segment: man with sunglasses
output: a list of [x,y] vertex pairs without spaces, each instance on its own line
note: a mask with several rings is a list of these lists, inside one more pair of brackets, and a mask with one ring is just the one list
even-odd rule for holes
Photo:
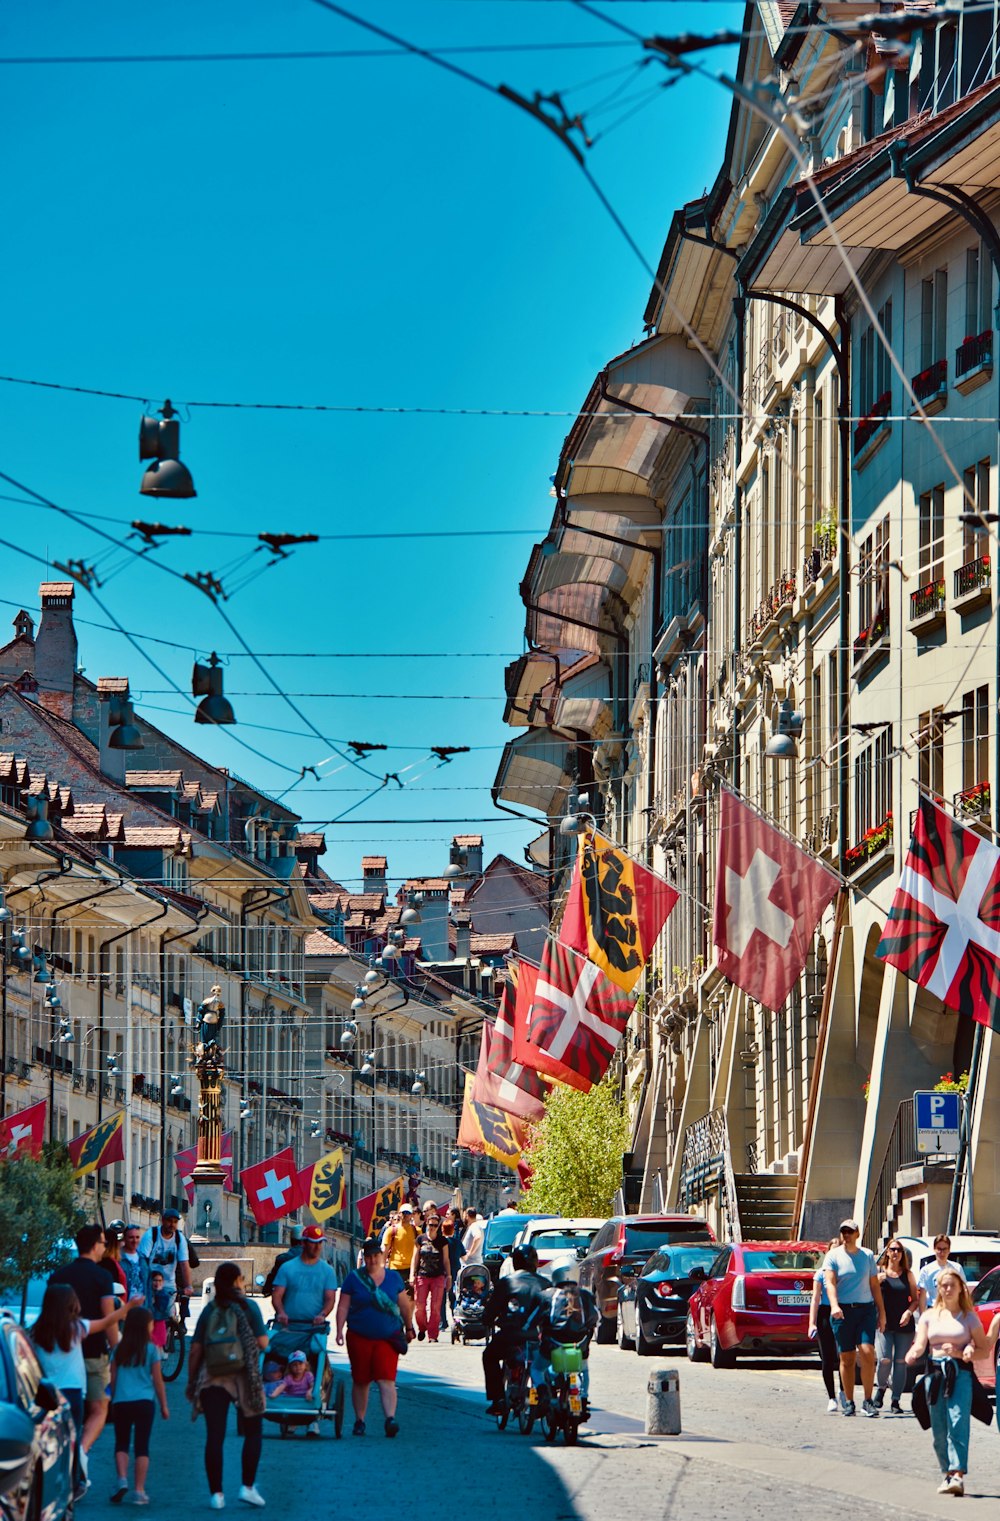
[[428,1215],[425,1228],[416,1238],[411,1265],[411,1276],[414,1288],[415,1316],[418,1329],[418,1340],[424,1340],[425,1336],[434,1344],[439,1340],[442,1302],[451,1282],[450,1260],[439,1217],[436,1210]]
[[872,1419],[880,1414],[873,1398],[876,1360],[875,1345],[876,1332],[885,1330],[885,1313],[875,1256],[859,1243],[860,1230],[857,1221],[849,1219],[842,1221],[839,1231],[841,1244],[829,1252],[823,1265],[830,1306],[831,1325],[839,1354],[845,1416],[856,1415],[854,1396],[856,1358],[860,1360],[864,1393],[863,1413]]

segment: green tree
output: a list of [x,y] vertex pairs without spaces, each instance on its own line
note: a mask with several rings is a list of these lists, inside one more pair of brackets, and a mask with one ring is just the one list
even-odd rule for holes
[[0,1161],[0,1293],[20,1292],[29,1277],[47,1274],[64,1260],[65,1254],[59,1243],[73,1236],[85,1218],[77,1203],[77,1187],[65,1146],[47,1143],[39,1159],[23,1156]]
[[547,1099],[545,1117],[533,1128],[525,1159],[534,1169],[530,1187],[520,1200],[524,1212],[553,1213],[566,1216],[601,1216],[609,1214],[615,1192],[622,1184],[622,1159],[629,1142],[629,1121],[613,1080],[609,1076],[586,1094],[564,1086],[555,1086]]

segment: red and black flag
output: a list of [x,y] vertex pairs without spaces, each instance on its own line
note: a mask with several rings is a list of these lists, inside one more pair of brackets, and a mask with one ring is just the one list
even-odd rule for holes
[[68,1151],[74,1167],[74,1176],[79,1177],[94,1171],[124,1160],[124,1127],[125,1111],[121,1110],[102,1120],[96,1125],[68,1143]]
[[582,1091],[587,1091],[605,1075],[626,1027],[633,1003],[592,963],[558,942],[547,940],[538,971],[522,963],[515,1014],[515,1057],[526,1065]]

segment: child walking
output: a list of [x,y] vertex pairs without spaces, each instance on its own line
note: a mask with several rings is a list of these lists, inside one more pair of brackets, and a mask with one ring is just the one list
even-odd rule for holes
[[82,1347],[83,1339],[90,1334],[104,1331],[125,1317],[129,1307],[123,1306],[105,1317],[95,1320],[82,1319],[80,1302],[72,1285],[56,1283],[46,1288],[40,1313],[30,1333],[43,1373],[62,1393],[70,1408],[76,1432],[74,1467],[76,1497],[80,1498],[87,1488],[86,1459],[81,1440],[84,1421],[84,1400],[87,1383],[87,1374]]
[[140,1306],[129,1308],[119,1342],[111,1360],[111,1410],[115,1433],[116,1486],[110,1498],[112,1503],[121,1503],[126,1495],[130,1443],[134,1429],[135,1481],[130,1503],[143,1506],[149,1503],[146,1486],[149,1463],[149,1443],[154,1415],[154,1401],[158,1401],[162,1418],[168,1421],[169,1413],[161,1366],[161,1352],[152,1339],[153,1317],[150,1311]]
[[171,1315],[174,1301],[174,1294],[165,1287],[164,1275],[161,1271],[154,1269],[150,1272],[149,1289],[146,1303],[152,1314],[153,1322],[152,1339],[155,1345],[161,1349],[166,1348],[167,1334],[167,1323]]

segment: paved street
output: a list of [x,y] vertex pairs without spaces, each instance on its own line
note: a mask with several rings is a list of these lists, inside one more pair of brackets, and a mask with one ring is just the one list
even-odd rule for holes
[[[417,1516],[428,1515],[454,1482],[474,1486],[476,1521],[509,1521],[512,1514],[554,1521],[613,1521],[676,1517],[810,1518],[849,1503],[855,1517],[942,1516],[959,1506],[963,1515],[995,1517],[1000,1491],[1000,1440],[995,1429],[973,1423],[971,1470],[966,1499],[939,1497],[930,1439],[909,1416],[872,1421],[829,1416],[818,1370],[801,1364],[749,1359],[732,1373],[689,1364],[681,1353],[648,1360],[604,1346],[592,1349],[593,1420],[577,1448],[547,1447],[536,1433],[525,1439],[512,1428],[501,1434],[484,1413],[478,1347],[454,1347],[444,1341],[438,1345],[414,1344],[401,1372],[400,1437],[392,1444],[384,1439],[376,1400],[369,1411],[369,1434],[363,1441],[350,1437],[349,1403],[343,1440],[281,1439],[276,1425],[267,1423],[259,1483],[270,1510],[293,1516],[331,1509],[361,1517],[374,1498],[405,1484]],[[189,1422],[182,1378],[171,1390],[172,1421],[154,1430],[149,1486],[153,1512],[208,1511],[202,1463],[203,1426]],[[662,1363],[680,1368],[683,1436],[649,1439],[643,1432],[647,1375]],[[91,1461],[93,1488],[80,1513],[103,1512],[111,1486],[112,1440],[106,1433]],[[226,1450],[226,1492],[233,1510],[238,1482],[238,1446],[231,1437]],[[346,1377],[346,1360],[335,1352],[337,1371]]]

